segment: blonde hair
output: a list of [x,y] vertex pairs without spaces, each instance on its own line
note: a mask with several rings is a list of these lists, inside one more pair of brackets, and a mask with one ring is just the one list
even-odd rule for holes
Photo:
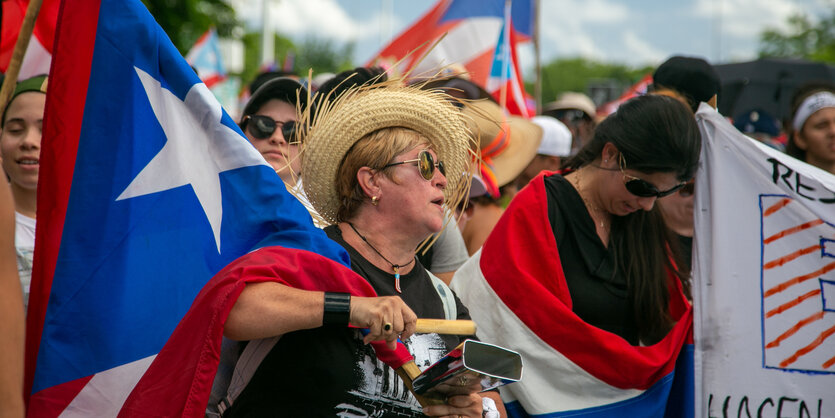
[[[397,156],[420,145],[430,145],[429,139],[414,130],[402,127],[389,127],[378,130],[366,135],[357,141],[348,151],[345,157],[338,167],[335,182],[335,187],[339,202],[337,210],[337,221],[341,222],[349,220],[354,216],[364,200],[368,199],[358,181],[357,174],[362,167],[369,167],[375,170],[380,170]],[[391,175],[386,169],[380,172],[391,179]]]

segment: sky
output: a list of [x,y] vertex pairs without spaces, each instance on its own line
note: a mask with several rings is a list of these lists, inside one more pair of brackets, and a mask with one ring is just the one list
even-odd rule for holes
[[[825,16],[835,7],[835,0],[541,0],[540,25],[540,57],[544,64],[556,58],[585,57],[605,62],[626,64],[635,67],[660,64],[669,56],[677,54],[700,56],[715,64],[756,59],[760,33],[767,28],[786,29],[786,18],[795,13],[805,13],[813,17]],[[372,57],[390,40],[429,10],[438,0],[237,0],[236,4],[240,17],[250,29],[260,29],[262,2],[269,1],[271,21],[277,32],[294,40],[300,40],[310,36],[331,39],[341,46],[350,41],[355,44],[354,63],[361,66]],[[529,44],[521,49],[519,59],[525,73],[533,70],[535,52]]]

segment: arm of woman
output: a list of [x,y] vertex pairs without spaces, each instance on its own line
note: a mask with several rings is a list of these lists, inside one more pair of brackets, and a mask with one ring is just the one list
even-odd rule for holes
[[[241,293],[231,310],[224,327],[224,336],[234,340],[248,340],[272,337],[299,330],[316,328],[323,325],[324,299],[324,292],[298,289],[274,282],[249,283]],[[365,343],[380,340],[388,341],[390,348],[394,348],[398,337],[405,339],[414,333],[417,318],[413,311],[397,296],[381,297],[362,297],[352,296],[350,304],[350,324],[360,328],[368,328],[370,332],[365,338]],[[389,330],[384,329],[384,324],[392,324]]]
[[0,417],[24,417],[23,388],[24,338],[24,312],[22,291],[18,275],[14,243],[14,214],[13,201],[8,184],[3,178],[0,182],[0,336],[0,405]]

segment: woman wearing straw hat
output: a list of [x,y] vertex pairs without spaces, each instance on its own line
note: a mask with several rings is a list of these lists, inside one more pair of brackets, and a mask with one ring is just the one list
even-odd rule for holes
[[[599,410],[625,398],[611,388],[634,390],[633,396],[673,370],[693,320],[686,297],[689,275],[674,264],[673,239],[655,205],[657,199],[680,190],[693,175],[698,163],[701,138],[692,112],[677,100],[664,96],[642,96],[627,102],[599,125],[592,140],[566,164],[569,171],[537,177],[515,197],[479,253],[472,257],[456,274],[451,285],[471,308],[471,315],[479,324],[480,339],[519,351],[526,360],[526,376],[518,383],[502,388],[503,398],[517,400],[508,404],[508,412],[531,415]],[[611,415],[657,416],[649,413],[621,413],[609,408]],[[656,392],[657,398],[663,414],[667,393]]]
[[[447,287],[437,291],[439,280],[434,280],[416,259],[415,250],[423,240],[444,227],[444,204],[454,205],[466,192],[466,171],[470,159],[469,148],[470,137],[459,112],[442,92],[421,90],[387,83],[349,89],[332,102],[323,102],[318,106],[314,124],[309,128],[302,153],[305,192],[320,216],[331,224],[324,231],[348,250],[353,270],[369,282],[379,296],[398,296],[421,318],[469,319],[468,311]],[[233,407],[236,416],[276,414],[286,413],[286,403],[305,404],[307,416],[423,416],[481,417],[485,409],[496,412],[497,392],[482,396],[476,393],[449,397],[446,404],[430,406],[424,410],[392,369],[376,359],[359,331],[351,330],[311,344],[291,346],[278,344],[268,355]],[[434,334],[418,334],[403,339],[418,366],[424,368],[438,360],[464,340],[459,337]],[[278,375],[289,367],[287,361],[303,366],[308,373],[329,370],[316,378],[322,382],[321,389],[294,386]],[[383,335],[398,335],[404,330],[404,324],[388,322],[381,326]]]

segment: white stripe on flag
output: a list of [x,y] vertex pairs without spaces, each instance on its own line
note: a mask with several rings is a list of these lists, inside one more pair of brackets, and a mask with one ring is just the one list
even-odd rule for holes
[[486,52],[494,50],[499,31],[502,26],[502,19],[495,17],[482,17],[465,19],[449,31],[444,39],[430,52],[426,56],[412,72],[417,76],[424,72],[437,70],[439,66],[456,63],[461,64],[466,64]]
[[121,409],[126,399],[155,358],[156,354],[118,367],[97,373],[85,386],[62,413],[59,417],[63,418],[80,417],[116,417]]
[[481,249],[456,272],[450,285],[469,310],[471,317],[478,323],[478,337],[483,341],[499,345],[519,352],[522,356],[524,369],[521,381],[502,387],[501,392],[505,401],[517,399],[530,415],[561,411],[571,411],[601,406],[633,398],[642,394],[644,390],[616,388],[594,377],[542,340],[521,321],[501,300],[486,281],[480,270]]
[[18,79],[23,80],[38,75],[49,73],[51,62],[51,55],[34,35],[30,40],[20,69]]

